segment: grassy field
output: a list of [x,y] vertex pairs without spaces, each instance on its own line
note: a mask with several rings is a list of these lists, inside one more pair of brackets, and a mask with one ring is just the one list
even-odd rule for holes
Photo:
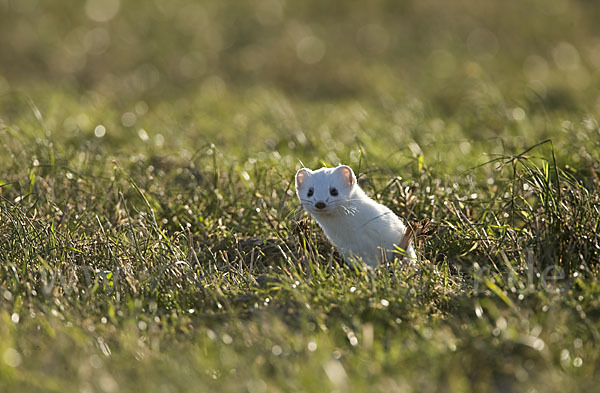
[[[528,392],[600,392],[600,127],[600,66],[599,5],[584,0],[462,1],[303,1],[266,0],[231,2],[75,0],[0,0],[0,392]],[[293,174],[303,165],[313,168],[341,163],[352,166],[364,191],[422,229],[416,240],[420,260],[416,266],[388,265],[361,272],[343,264],[314,222],[301,209],[294,192]]]

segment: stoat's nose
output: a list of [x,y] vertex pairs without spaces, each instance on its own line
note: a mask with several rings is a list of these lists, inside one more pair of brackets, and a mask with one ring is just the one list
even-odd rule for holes
[[320,201],[316,203],[315,206],[318,209],[322,209],[326,207],[326,204],[324,202]]

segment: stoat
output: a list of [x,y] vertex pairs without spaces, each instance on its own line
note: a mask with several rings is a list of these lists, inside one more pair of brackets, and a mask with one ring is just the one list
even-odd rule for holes
[[303,167],[298,171],[295,179],[296,191],[303,207],[314,218],[324,231],[326,235],[348,263],[360,260],[373,267],[385,260],[391,261],[395,258],[402,259],[416,260],[416,254],[411,241],[412,231],[387,207],[376,202],[367,196],[357,183],[355,174],[349,166],[342,165],[335,168],[322,168],[314,171]]

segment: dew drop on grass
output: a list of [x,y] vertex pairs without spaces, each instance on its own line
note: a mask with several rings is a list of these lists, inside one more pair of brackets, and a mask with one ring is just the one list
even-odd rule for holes
[[426,328],[424,328],[422,332],[423,337],[427,340],[431,339],[433,335],[433,329],[432,329],[428,327]]
[[501,317],[496,320],[496,325],[499,329],[503,330],[507,328],[508,324],[505,318],[503,317]]
[[135,104],[135,113],[139,116],[146,114],[149,108],[145,101],[140,101]]
[[251,379],[251,380],[247,382],[246,387],[248,392],[251,393],[265,393],[267,390],[267,386],[265,382],[261,379],[257,379]]
[[271,349],[272,354],[276,356],[277,356],[281,355],[283,351],[282,348],[278,345],[274,345]]
[[475,313],[478,318],[482,318],[483,314],[483,310],[481,306],[480,305],[476,305],[475,309]]
[[7,348],[2,356],[2,358],[8,367],[18,367],[21,365],[21,361],[22,361],[21,355],[16,349],[12,348]]
[[534,346],[532,347],[538,351],[542,351],[544,349],[545,345],[544,341],[538,338],[536,339],[535,339],[532,346]]
[[99,1],[101,0],[87,0],[85,6],[85,10],[87,17],[96,22],[106,22],[112,19],[118,12],[120,8],[120,0]]
[[125,112],[121,117],[121,122],[123,126],[127,127],[131,127],[135,124],[137,120],[137,116],[132,112]]
[[94,354],[95,355],[90,356],[89,361],[90,365],[94,368],[96,369],[100,369],[102,367],[102,363],[100,358],[99,356]]
[[517,107],[516,107],[512,109],[511,114],[512,118],[516,121],[521,121],[525,120],[526,116],[526,114],[523,108]]
[[353,332],[349,332],[347,336],[348,339],[350,344],[353,346],[355,346],[358,344],[358,340],[356,336]]
[[137,131],[137,133],[139,137],[142,141],[146,142],[150,139],[149,138],[148,134],[145,129],[141,128]]
[[461,153],[465,155],[471,152],[472,147],[471,143],[467,142],[468,141],[464,141],[459,144],[459,149]]
[[312,36],[306,36],[300,40],[296,46],[296,52],[298,59],[307,64],[315,64],[319,62],[324,56],[326,52],[326,47],[323,41],[316,37]]
[[119,391],[119,387],[117,383],[114,378],[110,375],[109,374],[105,374],[100,377],[99,382],[100,388],[104,391],[110,393]]
[[530,332],[531,335],[537,337],[541,334],[542,330],[542,327],[539,325],[537,325],[533,327]]
[[106,128],[102,125],[97,125],[94,130],[94,134],[97,138],[101,138],[105,136],[106,132]]
[[232,337],[230,335],[226,334],[224,334],[222,338],[223,343],[227,345],[231,344],[233,341]]
[[520,382],[523,382],[527,380],[529,376],[526,370],[520,367],[515,370],[515,375],[516,379]]

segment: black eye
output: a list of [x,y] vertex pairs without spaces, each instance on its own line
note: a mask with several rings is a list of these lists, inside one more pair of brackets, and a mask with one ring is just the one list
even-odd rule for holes
[[314,188],[311,187],[308,191],[307,193],[307,197],[312,197],[314,192]]
[[330,195],[333,196],[338,196],[338,190],[335,188],[330,188]]

